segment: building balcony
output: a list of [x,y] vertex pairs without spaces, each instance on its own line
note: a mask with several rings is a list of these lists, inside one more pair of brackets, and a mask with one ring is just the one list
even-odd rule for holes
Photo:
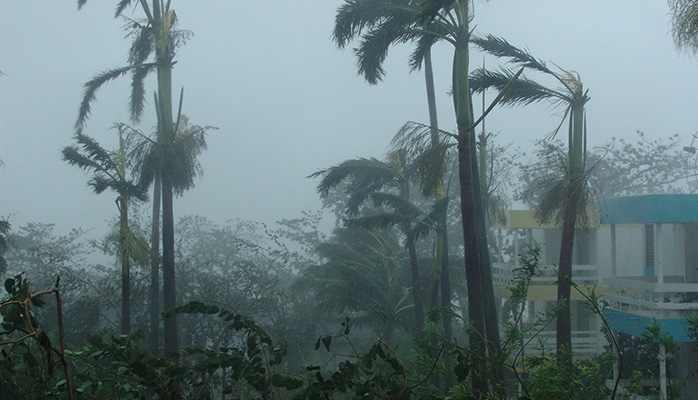
[[611,309],[658,319],[671,318],[684,318],[687,312],[693,312],[698,311],[698,283],[684,283],[684,276],[662,276],[661,283],[656,276],[614,277],[603,278],[604,284],[608,285],[609,291],[604,297],[608,302]]
[[[536,300],[557,301],[557,288],[558,272],[556,265],[549,264],[547,265],[540,265],[531,279],[527,300]],[[503,263],[493,263],[492,267],[493,283],[502,289],[515,286],[514,271],[521,266],[513,264]],[[572,279],[574,283],[583,286],[596,286],[599,282],[599,266],[595,265],[572,265]],[[571,300],[575,301],[585,299],[581,294],[573,290],[571,296]],[[501,294],[506,297],[506,292]]]

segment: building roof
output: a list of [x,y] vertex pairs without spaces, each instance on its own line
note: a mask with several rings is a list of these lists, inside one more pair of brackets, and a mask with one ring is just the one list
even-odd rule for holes
[[603,200],[600,205],[601,223],[606,224],[637,223],[669,223],[698,222],[698,194],[653,194],[646,195],[611,198]]

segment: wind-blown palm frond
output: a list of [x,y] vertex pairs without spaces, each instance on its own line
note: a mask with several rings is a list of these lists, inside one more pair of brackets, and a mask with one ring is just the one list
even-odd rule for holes
[[346,227],[356,227],[367,230],[382,229],[396,226],[400,226],[410,222],[411,218],[408,216],[395,213],[383,213],[379,214],[354,218],[350,218],[343,220]]
[[372,194],[371,198],[376,207],[385,207],[393,211],[397,214],[409,218],[415,218],[423,214],[423,211],[406,199],[399,196],[387,193],[379,192]]
[[145,64],[135,67],[132,71],[130,102],[130,112],[131,120],[135,122],[139,122],[143,112],[145,104],[145,93],[144,82],[147,75],[156,69],[156,64],[153,63],[149,64]]
[[698,3],[692,0],[668,0],[671,11],[672,21],[672,34],[676,47],[680,49],[686,49],[695,52],[698,50]]
[[412,228],[408,234],[408,240],[413,240],[415,241],[426,236],[438,228],[439,221],[443,221],[445,215],[446,215],[449,203],[449,197],[445,197],[433,203],[429,213],[422,216],[414,221]]
[[[125,9],[131,5],[134,1],[139,1],[137,0],[121,0],[117,3],[117,7],[116,7],[114,16],[116,17],[120,16]],[[78,0],[80,1],[84,4],[87,0]]]
[[91,110],[91,104],[95,99],[97,90],[104,84],[121,76],[138,67],[139,66],[126,66],[105,71],[94,77],[84,85],[84,92],[79,111],[78,117],[75,126],[78,129],[84,127],[85,122]]
[[330,190],[338,185],[346,179],[350,179],[347,190],[353,199],[352,204],[358,203],[359,204],[366,200],[371,193],[379,190],[386,185],[393,183],[399,178],[397,171],[388,164],[373,158],[368,159],[364,158],[359,158],[345,161],[333,167],[313,173],[309,176],[310,178],[321,177],[321,181],[317,186],[317,191],[323,198],[328,196]]
[[100,146],[95,140],[80,131],[76,133],[75,138],[80,147],[76,146],[70,146],[63,149],[64,160],[71,165],[75,165],[85,170],[93,169],[100,172],[110,171],[116,169],[116,164],[112,158],[111,154]]
[[568,97],[561,93],[550,89],[534,81],[522,76],[512,82],[515,72],[502,68],[498,71],[493,71],[480,68],[473,71],[470,78],[470,87],[474,93],[481,93],[489,89],[495,89],[501,93],[508,84],[508,89],[504,92],[498,103],[505,105],[526,105],[544,100],[556,99],[557,100],[566,100]]
[[348,43],[356,38],[365,29],[370,29],[381,23],[388,16],[394,15],[400,9],[409,5],[411,0],[392,0],[386,1],[364,0],[348,0],[338,8],[335,21],[332,38],[339,48],[344,48]]
[[517,48],[504,39],[489,34],[486,38],[472,37],[470,40],[484,51],[493,55],[499,58],[507,58],[513,63],[531,69],[537,70],[546,74],[554,74],[543,61],[535,58],[526,50]]
[[124,148],[117,152],[110,152],[101,147],[94,139],[78,131],[75,136],[78,146],[67,146],[62,150],[63,158],[69,165],[73,165],[88,171],[92,170],[94,174],[87,183],[96,194],[100,194],[109,188],[125,197],[134,197],[143,201],[148,198],[143,189],[134,184],[132,180],[127,179],[124,168],[125,160],[119,159],[126,156]]
[[319,300],[318,307],[328,312],[362,311],[366,312],[373,308],[391,313],[395,311],[391,306],[400,302],[396,297],[399,286],[393,282],[393,270],[395,266],[393,261],[376,251],[366,253],[357,251],[346,245],[334,243],[326,243],[318,246],[318,252],[327,259],[327,263],[309,268],[305,273],[307,277],[315,282],[316,293]]
[[455,0],[424,0],[419,3],[419,11],[417,15],[418,20],[423,23],[427,23],[431,22],[437,18],[444,13],[446,13],[452,9],[455,2]]
[[154,30],[149,24],[143,24],[129,19],[123,28],[129,32],[127,36],[134,37],[129,51],[128,62],[131,65],[136,65],[145,63],[148,58],[155,52],[155,42],[156,38]]
[[422,194],[427,197],[433,197],[443,190],[441,180],[446,170],[446,153],[451,146],[448,139],[454,135],[442,130],[436,130],[430,126],[408,120],[401,128],[392,140],[391,145],[395,152],[399,149],[405,152],[406,157],[413,166],[414,174],[419,184]]
[[[173,173],[173,189],[176,195],[181,195],[195,186],[195,178],[203,174],[203,169],[197,157],[207,148],[206,137],[208,131],[217,129],[217,127],[193,125],[185,115],[181,115],[178,132],[175,133],[175,141],[173,145],[173,156],[174,162],[171,166]],[[165,151],[164,145],[155,139],[149,137],[140,131],[125,124],[120,124],[127,134],[127,141],[134,143],[129,153],[129,157],[135,170],[139,171],[138,186],[146,188],[150,186],[163,167],[163,155]]]
[[381,81],[384,75],[384,71],[382,65],[386,58],[390,47],[397,43],[404,43],[416,38],[416,34],[405,28],[406,23],[414,20],[413,14],[404,14],[399,16],[387,18],[384,22],[367,32],[363,35],[359,46],[355,51],[357,58],[358,73],[364,77],[369,84],[376,84]]
[[423,63],[426,56],[434,44],[440,39],[447,36],[448,33],[446,29],[441,27],[440,25],[433,24],[430,28],[436,35],[421,35],[416,38],[416,45],[414,50],[411,54],[409,60],[409,64],[412,71],[419,70]]

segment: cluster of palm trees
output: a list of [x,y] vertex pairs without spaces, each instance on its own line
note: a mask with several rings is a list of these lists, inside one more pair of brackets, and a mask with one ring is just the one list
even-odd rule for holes
[[[144,14],[144,20],[129,20],[129,36],[133,39],[129,52],[127,65],[100,73],[87,82],[75,126],[77,146],[66,147],[63,152],[65,161],[95,173],[89,183],[97,194],[110,188],[118,194],[117,204],[120,211],[120,235],[119,244],[122,267],[122,297],[121,324],[122,334],[130,333],[129,290],[129,274],[130,262],[134,255],[133,236],[128,226],[128,205],[131,200],[145,200],[148,187],[153,186],[153,212],[150,251],[151,273],[151,345],[154,351],[159,350],[160,292],[160,263],[163,271],[162,308],[171,310],[176,304],[173,196],[194,187],[194,178],[201,172],[197,157],[206,147],[204,136],[209,128],[190,124],[182,112],[183,89],[180,94],[178,112],[173,113],[172,69],[177,49],[192,33],[176,29],[177,17],[169,1],[119,0],[116,7],[115,17],[121,17],[124,11],[135,3]],[[120,149],[116,152],[108,152],[83,132],[98,89],[108,82],[127,74],[131,74],[130,119],[134,122],[139,122],[145,109],[145,80],[153,71],[157,77],[157,89],[154,95],[157,127],[153,138],[123,124],[117,124],[120,140]],[[177,318],[173,316],[164,320],[164,350],[166,354],[178,352]],[[126,169],[131,166],[135,175],[127,178]],[[162,226],[162,256],[159,248],[160,228]],[[78,0],[79,9],[86,5],[87,0]]]
[[[450,309],[452,295],[446,226],[450,183],[445,181],[449,148],[455,147],[458,168],[459,198],[467,286],[470,352],[475,370],[471,386],[477,399],[499,390],[503,370],[488,363],[500,350],[499,328],[493,286],[483,187],[475,129],[496,104],[523,105],[546,100],[564,108],[563,118],[553,135],[568,121],[568,156],[562,163],[562,175],[543,197],[537,214],[544,220],[558,217],[563,229],[559,268],[558,297],[562,311],[558,317],[557,353],[562,356],[571,352],[569,302],[571,282],[571,260],[577,216],[585,209],[586,163],[586,127],[585,106],[589,98],[577,72],[552,67],[496,36],[473,37],[471,1],[465,0],[346,0],[338,9],[332,38],[341,49],[355,41],[358,71],[371,84],[377,84],[386,73],[382,66],[392,45],[409,42],[415,46],[409,61],[412,70],[424,67],[430,120],[429,126],[409,122],[398,135],[386,161],[363,159],[349,160],[312,175],[322,178],[317,190],[324,196],[340,184],[348,185],[347,224],[367,229],[394,227],[400,229],[409,258],[415,331],[422,332],[425,315],[424,298],[427,287],[422,287],[416,242],[431,232],[435,235],[432,299],[440,293],[441,306]],[[170,309],[176,306],[173,196],[190,188],[199,171],[196,156],[205,148],[204,133],[208,128],[189,124],[182,114],[182,92],[176,114],[173,101],[172,72],[176,50],[191,33],[176,29],[177,17],[168,0],[118,0],[114,17],[118,17],[134,3],[145,14],[142,20],[131,20],[129,36],[133,39],[126,66],[105,71],[87,82],[76,125],[76,146],[65,147],[63,154],[68,163],[94,172],[89,184],[97,194],[109,189],[116,192],[120,218],[119,241],[122,272],[122,333],[129,333],[129,267],[144,240],[134,240],[128,225],[129,202],[145,200],[148,187],[153,186],[153,218],[150,245],[153,348],[158,349],[160,261],[163,273],[163,308]],[[157,89],[154,98],[157,126],[153,139],[123,124],[118,124],[120,149],[110,153],[83,132],[99,87],[123,75],[131,74],[130,119],[138,123],[145,109],[145,78],[153,72],[157,77]],[[451,134],[438,129],[430,48],[439,41],[453,45],[452,93],[457,132]],[[692,0],[671,0],[677,46],[696,49],[695,23],[698,7]],[[470,48],[471,44],[521,69],[470,70]],[[348,248],[327,247],[322,251],[329,263],[324,266],[349,270],[366,260]],[[472,94],[494,89],[499,94],[479,119],[474,116]],[[164,321],[164,352],[179,351],[176,316]],[[412,203],[410,193],[414,184],[432,204],[426,211]],[[526,77],[524,70],[552,78],[559,87],[550,88]],[[370,200],[381,211],[372,215],[359,215],[359,209]],[[452,335],[449,317],[442,321],[447,341]],[[391,264],[386,258],[374,254],[369,262]],[[485,148],[486,135],[480,136],[480,148]],[[162,257],[158,245],[162,226]],[[88,0],[78,0],[78,7],[83,7]],[[130,166],[134,176],[126,174]],[[391,300],[396,294],[385,294]]]
[[[572,249],[577,212],[584,207],[586,133],[584,107],[589,98],[578,75],[571,71],[548,68],[544,62],[494,36],[473,38],[470,24],[472,17],[471,3],[467,0],[347,0],[338,10],[335,23],[334,40],[340,48],[355,40],[359,42],[355,50],[359,73],[371,84],[378,84],[385,72],[381,67],[390,46],[400,43],[413,42],[415,46],[409,61],[413,70],[425,66],[430,110],[434,110],[430,47],[440,40],[453,45],[452,91],[457,129],[456,135],[438,131],[434,112],[430,112],[433,143],[421,149],[431,148],[430,157],[443,158],[443,143],[454,139],[457,150],[461,218],[463,230],[465,267],[468,297],[468,316],[472,331],[469,338],[473,363],[480,372],[473,375],[473,391],[479,399],[496,389],[503,375],[500,367],[486,374],[488,358],[500,352],[500,343],[492,281],[482,189],[480,179],[475,128],[496,104],[527,104],[548,99],[565,106],[564,120],[569,119],[569,156],[565,163],[566,173],[539,214],[546,219],[557,210],[562,210],[563,242],[560,258],[559,298],[565,311],[558,316],[558,350],[561,355],[571,352],[569,305]],[[490,71],[482,68],[470,73],[470,42],[484,51],[521,67],[519,71],[504,69]],[[498,96],[478,120],[473,117],[472,92],[482,92],[489,89],[498,90]],[[349,177],[344,168],[359,165],[347,162],[319,173],[323,178],[319,188],[322,194],[339,179]],[[521,75],[525,69],[551,76],[562,86],[558,89],[551,89]],[[406,246],[409,250],[415,235],[411,233],[409,225],[403,223]],[[420,288],[413,287],[415,314],[420,312]],[[364,176],[355,174],[350,187],[356,190]],[[445,199],[442,184],[437,186],[435,200]],[[435,216],[433,226],[438,227],[441,216]],[[442,295],[448,297],[452,294],[448,288]],[[375,191],[383,186],[367,186]],[[413,271],[413,286],[418,277]],[[417,328],[421,320],[415,316]],[[419,130],[412,125],[411,133]],[[436,257],[437,269],[441,258]]]

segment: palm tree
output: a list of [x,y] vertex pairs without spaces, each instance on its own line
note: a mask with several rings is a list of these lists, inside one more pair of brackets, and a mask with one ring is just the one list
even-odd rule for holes
[[343,36],[335,35],[335,40],[340,45],[362,34],[360,45],[356,50],[359,73],[363,75],[369,83],[376,83],[384,74],[382,64],[386,57],[389,47],[396,43],[414,41],[417,45],[409,61],[413,69],[419,68],[432,45],[440,39],[454,45],[453,80],[452,87],[458,134],[454,135],[458,149],[460,192],[468,293],[469,316],[473,331],[470,342],[474,362],[479,372],[473,382],[473,389],[477,398],[485,397],[490,387],[484,373],[486,366],[487,341],[491,344],[493,352],[499,353],[499,335],[483,211],[478,179],[478,172],[474,128],[480,122],[473,119],[469,82],[470,0],[392,0],[382,1],[360,0],[347,0],[340,10],[352,10],[353,17],[342,21],[347,25],[342,27]]
[[[360,206],[370,198],[381,203],[381,194],[383,203],[388,202],[389,193],[380,192],[393,190],[399,194],[391,197],[392,204],[396,205],[400,201],[403,212],[409,207],[404,204],[409,202],[410,191],[409,172],[410,167],[406,163],[404,153],[393,152],[389,162],[383,162],[376,159],[361,159],[347,160],[333,167],[313,173],[310,177],[322,177],[321,181],[318,185],[317,190],[323,198],[328,196],[330,190],[343,182],[347,183],[346,191],[348,196],[346,213],[351,217],[358,215]],[[412,231],[411,222],[415,214],[421,213],[412,206],[410,211],[399,216],[394,214],[389,215],[385,213],[372,217],[370,221],[366,219],[354,220],[354,222],[368,228],[379,226],[399,225],[405,238],[405,246],[408,251],[412,282],[412,293],[414,308],[415,328],[419,338],[424,324],[424,312],[422,288],[414,235]]]
[[408,307],[405,294],[397,271],[399,260],[389,254],[388,240],[377,233],[373,233],[370,242],[346,243],[324,243],[319,246],[318,253],[328,261],[322,264],[311,266],[304,271],[301,278],[296,282],[296,288],[312,287],[318,300],[317,307],[321,310],[336,314],[348,312],[356,313],[352,318],[355,324],[362,325],[366,324],[374,327],[391,346],[395,345],[394,335],[395,321]]
[[[577,216],[583,214],[586,208],[585,193],[586,135],[585,104],[590,100],[578,74],[558,67],[559,71],[550,70],[543,61],[535,58],[528,53],[513,46],[503,39],[492,36],[472,40],[485,51],[510,62],[533,70],[553,78],[562,87],[558,88],[549,88],[525,77],[519,79],[502,94],[501,103],[509,105],[528,104],[546,100],[565,107],[562,120],[553,134],[557,132],[565,120],[569,116],[568,141],[568,154],[564,179],[551,186],[538,207],[538,215],[545,222],[556,216],[558,210],[562,209],[562,236],[559,265],[558,292],[558,303],[563,307],[557,317],[557,354],[563,358],[566,365],[571,366],[571,358],[565,356],[572,351],[571,344],[570,299],[573,245]],[[482,92],[490,87],[501,91],[505,88],[513,75],[513,71],[503,68],[498,71],[475,70],[471,79],[471,87],[474,92]]]
[[[129,127],[128,140],[133,143],[137,143],[133,148],[129,155],[140,174],[139,179],[139,185],[146,188],[153,184],[153,219],[151,233],[151,281],[150,304],[151,338],[151,349],[156,353],[159,348],[159,323],[160,319],[159,296],[159,268],[160,264],[159,243],[159,217],[161,193],[161,176],[164,165],[162,144],[158,141],[157,130],[155,138],[148,137],[140,131]],[[204,173],[197,157],[207,148],[205,137],[208,130],[217,128],[209,126],[201,126],[192,124],[186,115],[180,114],[175,125],[174,162],[169,166],[173,171],[173,190],[176,195],[182,195],[185,191],[193,189],[195,178]]]
[[100,194],[108,189],[117,193],[116,205],[120,212],[119,239],[119,256],[121,263],[122,296],[121,319],[121,334],[130,334],[131,329],[130,318],[130,262],[133,257],[135,242],[129,228],[128,212],[131,199],[135,199],[143,201],[147,199],[144,188],[136,184],[133,179],[127,177],[127,165],[123,126],[116,124],[119,134],[119,150],[115,152],[110,152],[104,149],[93,139],[81,132],[77,132],[75,136],[78,145],[68,146],[62,150],[63,158],[68,164],[77,166],[88,171],[92,171],[93,175],[88,184],[96,194]]
[[[130,35],[133,39],[129,54],[127,66],[106,71],[96,76],[85,84],[85,90],[76,125],[77,130],[83,127],[90,112],[91,103],[95,100],[96,91],[105,83],[128,73],[132,74],[130,106],[132,121],[138,121],[144,109],[145,100],[144,91],[144,79],[155,70],[157,77],[157,89],[158,141],[162,149],[162,164],[166,167],[161,170],[162,200],[163,293],[163,305],[166,310],[176,307],[173,195],[174,175],[171,166],[175,162],[174,155],[175,132],[173,116],[172,85],[172,69],[177,48],[192,34],[188,32],[176,30],[177,16],[170,6],[170,1],[152,0],[150,5],[144,0],[137,1],[145,15],[145,21],[130,21]],[[179,347],[177,319],[174,315],[165,319],[165,353],[177,352]],[[117,3],[115,17],[119,17],[136,0],[121,0]],[[82,8],[88,0],[78,0],[78,7]],[[147,61],[153,56],[153,61]]]

